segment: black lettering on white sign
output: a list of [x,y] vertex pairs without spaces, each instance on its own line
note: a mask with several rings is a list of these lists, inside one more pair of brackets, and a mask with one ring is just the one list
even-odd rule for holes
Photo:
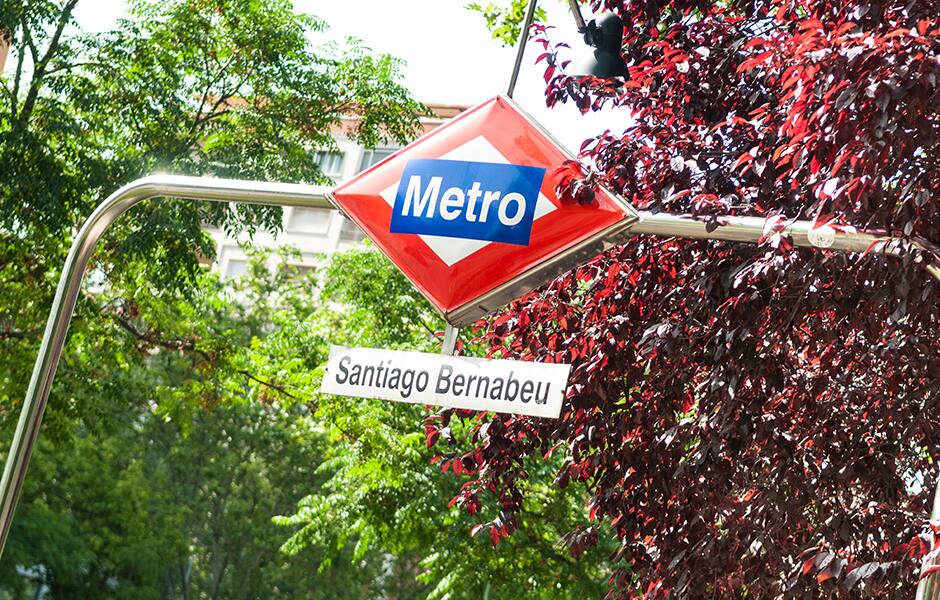
[[409,352],[333,347],[321,388],[322,392],[346,395],[492,411],[558,417],[571,366],[521,361],[491,360]]

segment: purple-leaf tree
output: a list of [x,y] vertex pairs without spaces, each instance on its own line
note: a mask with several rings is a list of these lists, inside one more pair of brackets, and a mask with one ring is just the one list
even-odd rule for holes
[[[491,415],[480,420],[460,465],[469,482],[454,501],[479,517],[494,543],[513,532],[513,515],[525,501],[526,466],[552,450],[566,457],[555,484],[588,491],[587,522],[564,539],[574,554],[599,538],[596,523],[607,522],[619,541],[609,597],[894,597],[913,593],[922,557],[935,549],[934,530],[926,521],[940,460],[940,290],[912,251],[899,258],[795,248],[778,225],[789,219],[813,219],[820,225],[877,229],[933,247],[940,236],[940,2],[933,0],[592,0],[591,9],[617,12],[625,23],[623,53],[630,70],[625,82],[573,79],[564,72],[571,50],[553,45],[550,31],[536,26],[533,41],[543,46],[548,103],[574,102],[584,113],[615,105],[630,107],[634,120],[585,143],[581,152],[587,171],[574,170],[562,192],[579,200],[600,180],[644,210],[697,214],[716,223],[718,214],[768,217],[767,233],[759,245],[638,236],[521,299],[481,324],[480,337],[491,356],[573,364],[570,386],[560,420]],[[430,444],[442,422],[439,414],[426,425]]]

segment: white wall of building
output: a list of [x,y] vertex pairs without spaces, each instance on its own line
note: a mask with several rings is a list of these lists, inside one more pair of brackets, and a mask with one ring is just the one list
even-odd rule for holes
[[[248,262],[244,247],[275,249],[282,246],[292,246],[301,252],[302,258],[295,263],[303,268],[316,269],[319,256],[347,248],[362,241],[365,236],[354,223],[332,209],[300,208],[285,208],[283,214],[283,229],[276,234],[258,230],[253,237],[245,235],[234,238],[217,228],[206,228],[216,243],[216,267],[224,277],[237,277],[247,272]],[[365,148],[338,132],[334,137],[338,149],[336,153],[317,152],[310,158],[320,166],[322,172],[338,184],[344,183],[360,172],[395,152],[399,147],[392,144],[369,149]],[[428,133],[467,108],[460,106],[434,105],[429,107],[434,116],[420,118],[422,132]],[[355,124],[355,118],[344,118],[344,127]],[[279,258],[272,255],[272,269]]]
[[[283,229],[275,235],[266,231],[257,231],[253,237],[245,235],[234,238],[217,228],[206,228],[216,243],[216,266],[225,277],[237,277],[246,273],[248,262],[244,247],[265,248],[276,248],[282,246],[293,246],[301,252],[303,258],[295,263],[306,268],[316,268],[318,255],[327,254],[337,250],[342,250],[361,241],[365,237],[355,224],[333,209],[301,208],[285,208],[283,214]],[[390,146],[366,149],[345,138],[336,138],[339,153],[330,154],[319,152],[311,157],[336,184],[343,183],[364,169],[394,152],[398,147]]]

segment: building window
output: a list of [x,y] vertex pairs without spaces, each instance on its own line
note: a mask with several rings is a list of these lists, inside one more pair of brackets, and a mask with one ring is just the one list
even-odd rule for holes
[[316,273],[316,265],[300,264],[291,265],[296,269],[297,273],[297,278],[300,279],[306,277],[311,276]]
[[359,170],[360,172],[374,165],[383,160],[397,151],[397,148],[379,148],[377,149],[369,149],[364,151]]
[[285,230],[291,233],[314,234],[326,235],[332,214],[332,210],[315,208],[302,208],[299,207],[291,209],[286,222]]
[[241,259],[229,259],[226,264],[226,267],[224,273],[224,277],[231,278],[238,278],[247,275],[249,271],[248,261]]
[[344,217],[343,220],[340,232],[339,241],[340,244],[349,244],[356,243],[364,239],[365,235],[354,222]]
[[321,172],[328,177],[335,178],[341,177],[344,155],[343,153],[319,151],[314,154],[314,161],[318,166]]

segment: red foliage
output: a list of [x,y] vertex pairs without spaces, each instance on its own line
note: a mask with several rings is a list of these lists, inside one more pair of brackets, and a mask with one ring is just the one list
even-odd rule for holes
[[[611,597],[768,597],[912,594],[920,557],[936,547],[931,528],[923,529],[940,458],[940,286],[908,255],[900,259],[797,249],[773,235],[761,246],[640,236],[554,281],[482,324],[481,337],[493,356],[574,364],[569,393],[560,421],[493,415],[482,420],[460,468],[475,477],[454,501],[476,512],[500,511],[489,530],[494,543],[512,532],[513,514],[525,500],[518,483],[527,476],[524,460],[538,460],[556,446],[566,459],[555,483],[585,486],[591,519],[609,522],[620,543],[612,558],[624,567],[611,580]],[[630,106],[636,117],[623,134],[609,133],[587,142],[581,153],[599,177],[644,210],[815,219],[888,230],[895,235],[940,241],[940,3],[936,0],[610,0],[593,2],[625,18],[624,52],[632,76],[623,86],[597,80],[575,81],[564,74],[564,48],[554,48],[541,29],[549,103],[573,101],[585,111],[611,104]],[[575,552],[597,540],[597,528],[587,524],[565,538]],[[582,203],[586,199],[576,175],[567,185]]]

